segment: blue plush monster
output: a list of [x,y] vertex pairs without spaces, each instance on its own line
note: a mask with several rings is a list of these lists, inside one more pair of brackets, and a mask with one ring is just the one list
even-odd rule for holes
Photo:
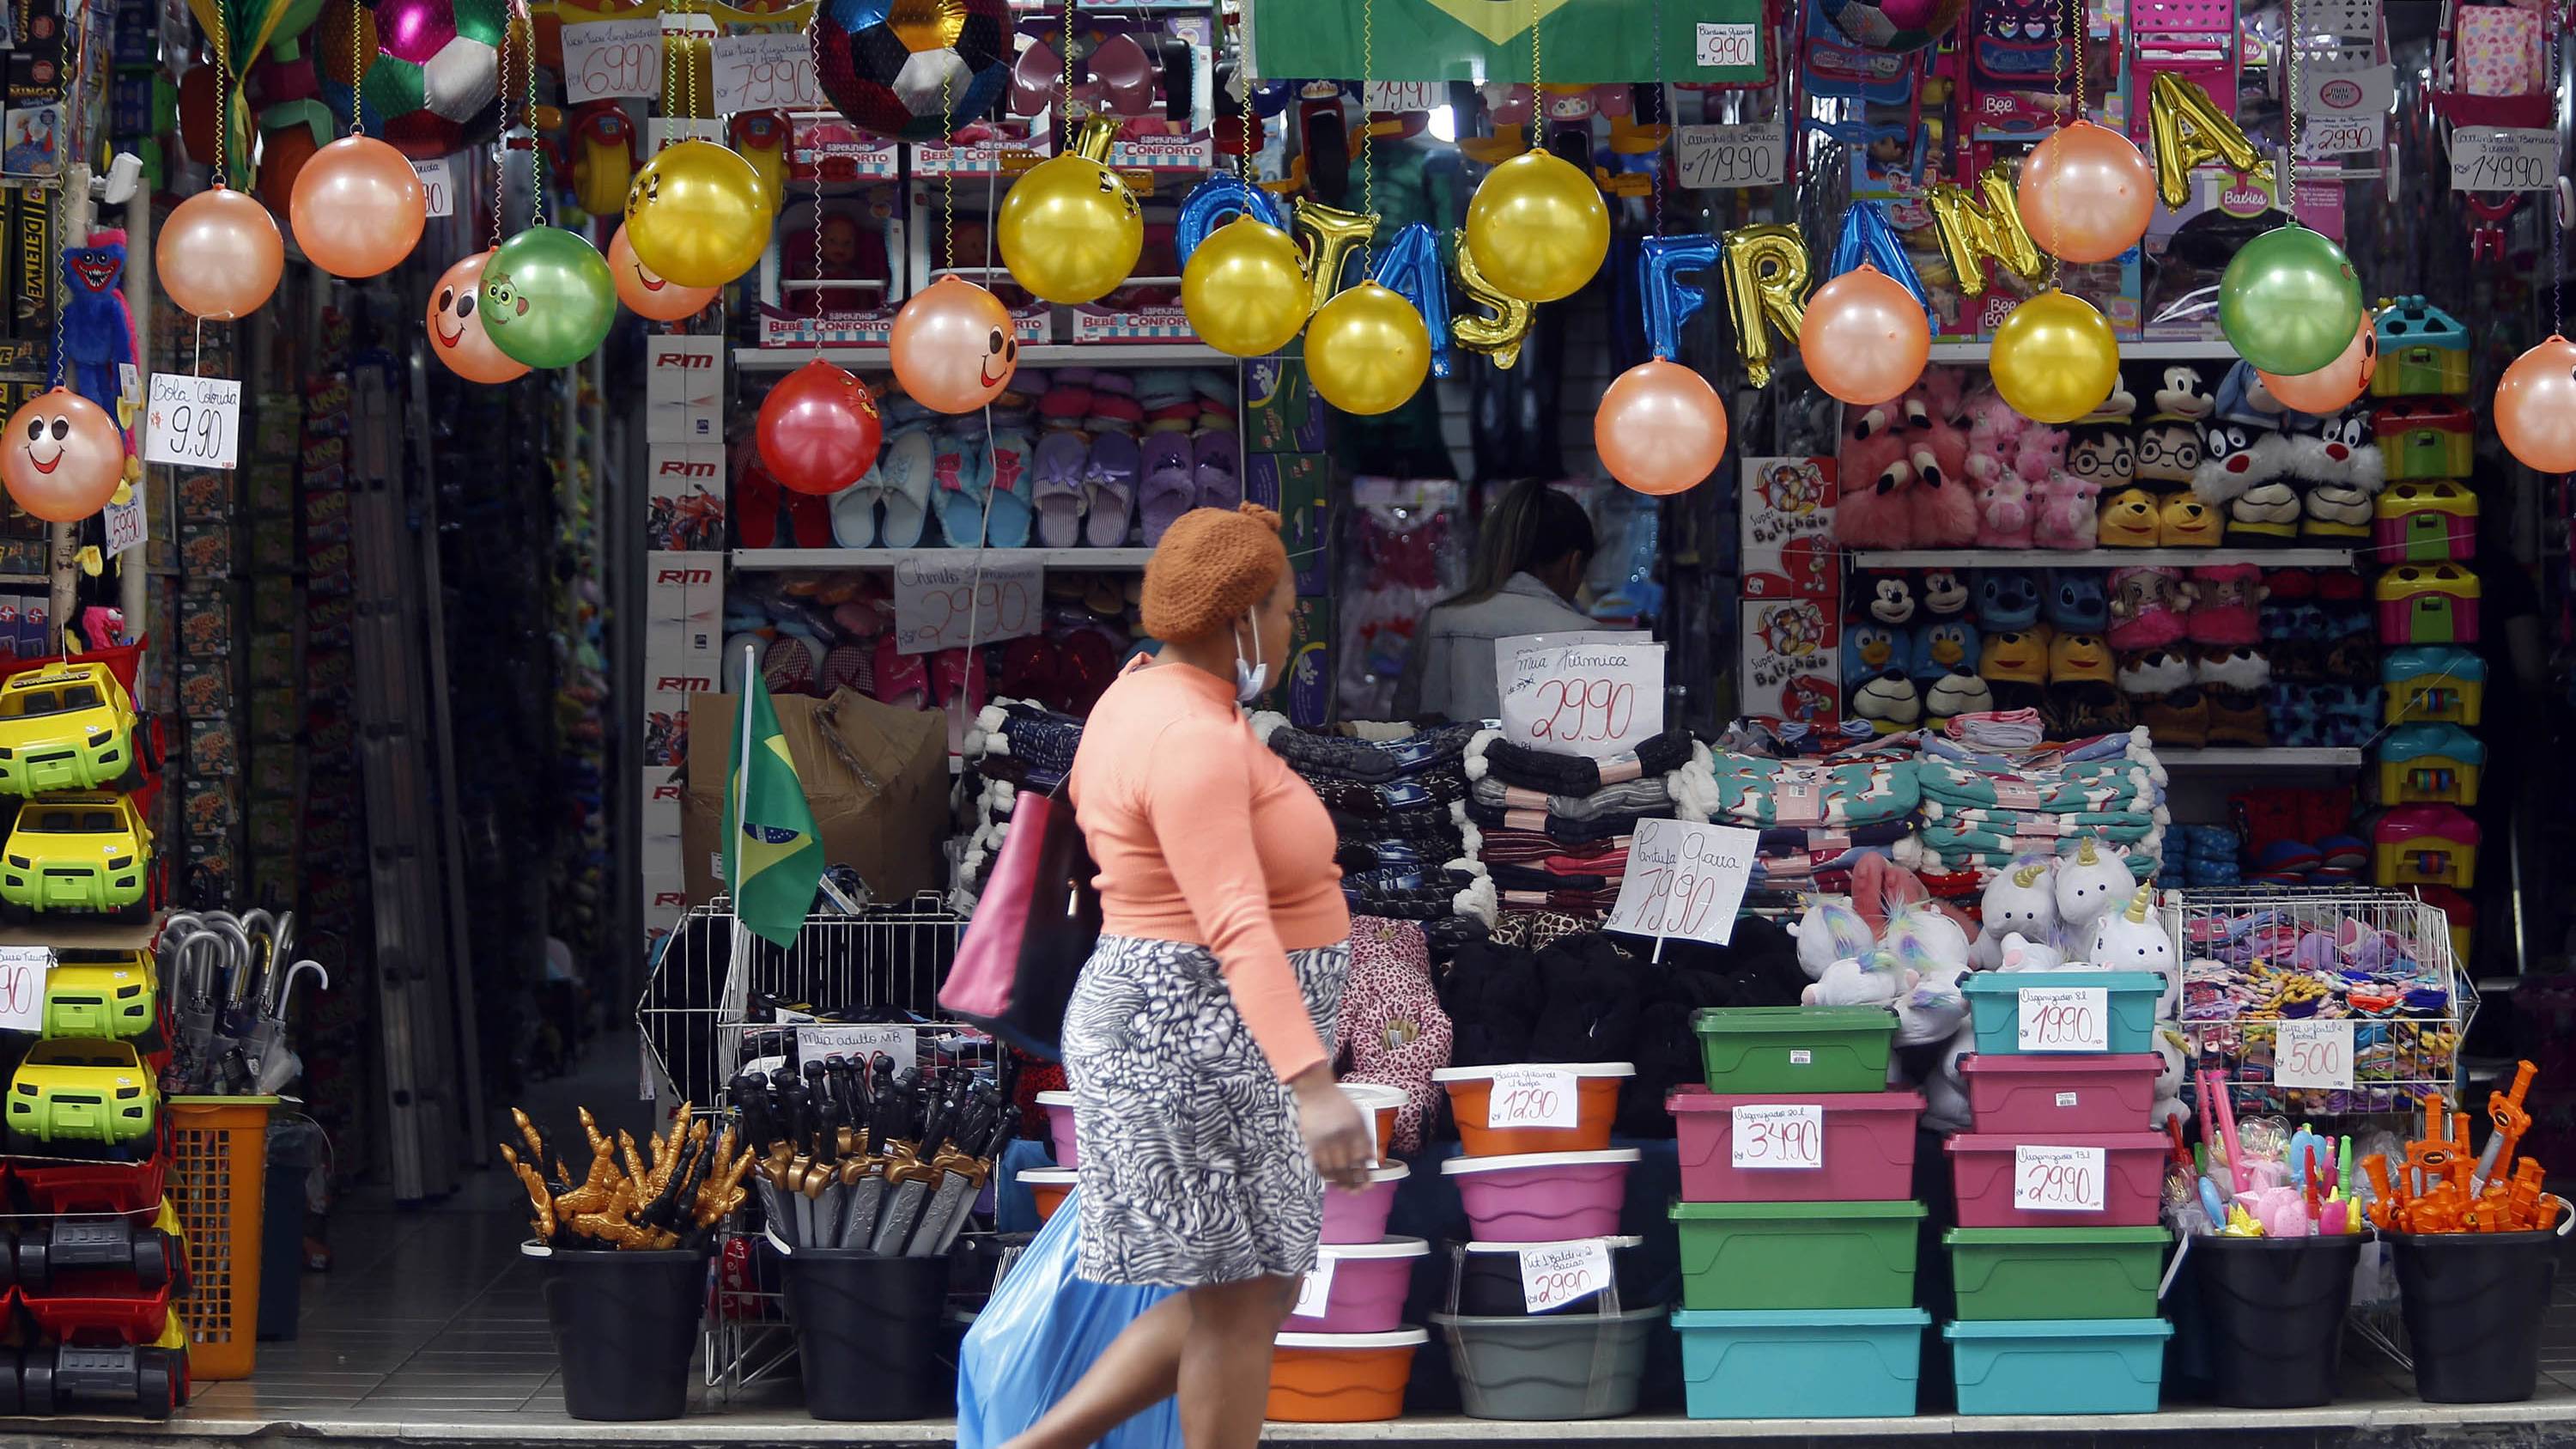
[[92,231],[88,246],[64,249],[61,263],[63,299],[60,311],[64,355],[55,361],[55,382],[63,384],[66,367],[70,374],[68,385],[115,418],[118,414],[120,364],[136,364],[139,347],[132,314],[122,291],[127,236],[121,228]]

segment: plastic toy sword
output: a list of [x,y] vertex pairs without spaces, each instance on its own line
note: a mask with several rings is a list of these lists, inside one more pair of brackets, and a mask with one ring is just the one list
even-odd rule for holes
[[2472,1178],[2472,1190],[2481,1190],[2490,1179],[2504,1173],[2511,1165],[2514,1151],[2532,1121],[2522,1106],[2528,1088],[2536,1074],[2536,1064],[2528,1060],[2518,1062],[2515,1079],[2508,1092],[2491,1093],[2489,1107],[2492,1129],[2490,1140],[2477,1162]]

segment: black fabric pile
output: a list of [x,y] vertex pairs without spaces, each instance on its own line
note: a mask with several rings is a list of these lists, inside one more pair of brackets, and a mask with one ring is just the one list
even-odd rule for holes
[[1314,788],[1334,821],[1344,897],[1353,913],[1433,924],[1459,915],[1460,894],[1478,885],[1480,871],[1452,868],[1449,863],[1469,857],[1457,808],[1467,795],[1461,760],[1474,725],[1435,727],[1385,741],[1293,727],[1274,715],[1257,716],[1254,727],[1273,751]]

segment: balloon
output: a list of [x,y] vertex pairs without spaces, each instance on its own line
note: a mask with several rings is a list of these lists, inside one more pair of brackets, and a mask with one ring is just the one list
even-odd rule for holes
[[1173,231],[1175,253],[1184,270],[1202,242],[1237,217],[1248,217],[1284,233],[1289,224],[1279,199],[1265,189],[1251,185],[1236,175],[1210,175],[1185,196],[1176,210]]
[[622,223],[613,235],[606,256],[614,280],[619,301],[640,316],[656,321],[681,321],[699,314],[718,294],[720,287],[685,288],[664,278],[645,265],[632,251],[626,228]]
[[73,523],[97,513],[106,505],[122,481],[127,457],[123,435],[106,411],[76,392],[57,386],[19,407],[8,419],[0,449],[0,480],[12,500],[28,514],[51,523]]
[[426,326],[434,344],[433,355],[451,371],[472,382],[504,383],[526,374],[530,367],[501,352],[491,341],[482,324],[482,275],[493,253],[484,250],[455,262],[434,284],[425,313]]
[[1016,369],[1019,348],[1013,321],[1006,307],[988,289],[952,275],[940,277],[905,302],[890,329],[891,366],[906,395],[940,413],[963,414],[984,407],[1007,388]]
[[1984,202],[1977,201],[1965,188],[1949,183],[1936,183],[1927,188],[1926,197],[1945,256],[1957,276],[1963,295],[1980,296],[1988,286],[1983,264],[1987,257],[2026,281],[2037,282],[2045,273],[2045,263],[2021,219],[2011,181],[1991,170],[1976,182]]
[[1485,278],[1465,246],[1463,229],[1455,229],[1451,235],[1455,269],[1460,288],[1470,302],[1488,314],[1455,317],[1451,324],[1452,339],[1459,347],[1488,356],[1499,369],[1510,370],[1515,364],[1534,317],[1536,304],[1501,293]]
[[1309,313],[1319,311],[1340,289],[1340,276],[1349,253],[1363,248],[1374,233],[1380,219],[1377,213],[1358,214],[1307,201],[1297,204],[1292,222],[1296,234],[1305,239],[1304,264],[1309,286]]
[[1415,308],[1422,318],[1430,346],[1430,372],[1433,377],[1449,377],[1451,370],[1447,277],[1441,263],[1437,242],[1427,224],[1417,222],[1403,226],[1379,254],[1370,278],[1395,292]]
[[[312,50],[322,66],[321,93],[338,115],[350,117],[353,91],[368,123],[400,151],[426,159],[446,155],[464,146],[470,131],[486,137],[501,83],[500,49],[512,26],[505,0],[379,0],[373,7],[325,5]],[[363,81],[348,74],[355,50],[363,55]],[[512,74],[524,84],[525,50],[519,50]],[[522,30],[513,48],[527,39]]]
[[157,283],[172,305],[206,320],[229,321],[248,315],[269,300],[281,278],[284,260],[283,238],[268,211],[246,193],[219,186],[190,196],[171,212],[155,237]]
[[2179,209],[2188,201],[2190,172],[2203,162],[2221,162],[2267,189],[2273,182],[2273,165],[2253,147],[2234,119],[2216,105],[2201,87],[2168,70],[2155,74],[2150,91],[2150,131],[2160,198],[2169,209]]
[[1729,427],[1720,401],[1711,385],[1697,373],[1670,360],[1652,359],[1624,371],[1605,391],[1595,419],[1595,446],[1606,469],[1625,486],[1650,495],[1670,495],[1692,488],[1714,473],[1726,445]]
[[1739,354],[1754,387],[1766,386],[1771,379],[1772,329],[1794,342],[1802,327],[1802,313],[1810,267],[1803,236],[1797,225],[1765,223],[1736,228],[1723,238],[1729,303],[1735,319]]
[[816,358],[775,384],[758,411],[755,433],[757,453],[764,468],[784,487],[807,494],[831,494],[861,478],[876,462],[882,434],[878,410],[870,391],[846,370]]
[[858,126],[890,140],[931,143],[991,114],[1006,93],[1014,54],[1013,19],[1004,0],[824,0],[812,22],[820,86],[833,105]]
[[426,196],[410,161],[392,146],[372,137],[353,135],[329,143],[304,163],[294,183],[288,215],[298,246],[310,261],[333,275],[352,279],[376,276],[405,260],[419,240],[426,223]]
[[2088,415],[2110,396],[2120,374],[2116,339],[2107,320],[2090,303],[2052,288],[2020,302],[1998,327],[1991,347],[1990,366],[1995,387],[2006,403],[2024,416],[2052,426],[2071,422]]
[[1048,159],[1026,172],[1004,193],[996,225],[996,239],[1008,271],[1023,288],[1049,302],[1074,306],[1095,301],[1127,281],[1141,252],[1143,233],[1140,207],[1126,184],[1102,162],[1116,118],[1095,116],[1086,121],[1078,148]]
[[2224,337],[2259,371],[2287,376],[2315,372],[2330,366],[2351,346],[2365,310],[2355,270],[2341,249],[2324,235],[2293,223],[2256,236],[2237,251],[2222,275],[2219,292],[2219,320]]
[[1309,317],[1309,286],[1299,267],[1297,246],[1285,231],[1244,211],[1208,236],[1190,253],[1182,271],[1181,297],[1184,310],[1200,339],[1230,356],[1251,357],[1274,353],[1294,339]]
[[1928,317],[1913,293],[1866,262],[1856,270],[1840,275],[1816,290],[1808,299],[1797,344],[1808,373],[1823,390],[1845,403],[1867,407],[1899,397],[1919,379],[1928,360],[1930,333]]
[[2258,370],[2258,375],[2273,397],[2292,411],[2321,415],[2338,413],[2363,394],[2374,375],[2378,357],[2376,321],[2366,308],[2352,341],[2333,364],[2316,372],[2296,375],[2276,375]]
[[[2494,422],[2500,438],[2514,458],[2538,472],[2556,474],[2576,472],[2576,344],[2556,334],[2522,354],[2505,371],[2497,384],[2493,405]],[[13,418],[10,435],[15,436],[16,424]]]
[[507,239],[491,256],[483,277],[479,312],[493,344],[505,354],[534,368],[564,367],[584,359],[600,345],[616,315],[616,289],[606,261],[586,240],[574,233],[554,227],[531,227]]
[[1834,277],[1840,277],[1864,265],[1871,266],[1911,294],[1930,317],[1929,295],[1913,262],[1879,203],[1862,201],[1851,204],[1836,243],[1829,270]]
[[637,256],[663,278],[687,287],[720,287],[739,278],[757,264],[768,243],[775,204],[752,164],[731,150],[708,141],[689,139],[673,144],[652,158],[635,176],[625,203],[625,228]]
[[1680,281],[1681,274],[1710,271],[1719,265],[1719,248],[1715,237],[1704,235],[1684,236],[1650,236],[1641,241],[1638,265],[1645,326],[1650,356],[1670,359],[1678,354],[1678,333],[1707,303],[1706,287]]
[[2142,152],[2124,135],[2080,118],[2048,135],[2024,160],[2018,185],[2019,213],[2030,237],[2039,248],[2065,261],[2082,264],[2110,261],[2140,243],[2155,207],[2155,178]]
[[1966,7],[1966,0],[1819,0],[1819,9],[1831,24],[1856,46],[1883,53],[1900,53],[1926,48],[1955,28]]
[[1580,289],[1599,269],[1607,251],[1610,226],[1607,208],[1591,176],[1551,152],[1533,149],[1493,167],[1478,186],[1469,203],[1466,221],[1466,244],[1488,281],[1506,294],[1534,302],[1556,301]]
[[1429,371],[1430,340],[1420,313],[1393,291],[1374,281],[1365,281],[1338,294],[1315,313],[1309,325],[1304,352],[1307,371],[1318,395],[1337,409],[1359,416],[1387,413],[1416,395]]

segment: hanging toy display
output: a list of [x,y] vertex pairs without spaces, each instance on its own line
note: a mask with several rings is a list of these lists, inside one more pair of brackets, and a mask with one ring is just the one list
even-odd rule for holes
[[713,142],[688,138],[661,150],[637,173],[625,202],[625,233],[637,256],[659,276],[685,287],[720,287],[737,279],[757,264],[767,245],[778,198],[767,194],[757,171],[744,158]]
[[1193,189],[1180,204],[1174,225],[1175,249],[1182,262],[1181,302],[1196,334],[1211,346],[1236,357],[1262,356],[1278,350],[1297,335],[1310,314],[1311,287],[1301,268],[1295,242],[1282,227],[1278,202],[1266,192],[1235,176],[1212,176]]
[[1902,53],[1925,49],[1955,29],[1967,8],[1966,0],[1818,0],[1818,7],[1833,27],[1858,47],[1884,53]]
[[2036,247],[2069,263],[2086,264],[2112,261],[2140,242],[2152,218],[2156,198],[2154,174],[2141,150],[2123,134],[2080,118],[2048,135],[2024,160],[2016,190],[2021,220]]
[[1703,375],[1673,362],[1681,329],[1707,303],[1706,287],[1681,280],[1685,274],[1712,271],[1719,265],[1719,249],[1710,238],[1657,236],[1643,240],[1638,261],[1638,280],[1651,359],[1625,370],[1605,391],[1594,424],[1595,445],[1606,469],[1623,485],[1648,495],[1667,495],[1693,488],[1715,470],[1727,442],[1728,426],[1721,401]]
[[1014,281],[1039,298],[1062,306],[1094,302],[1123,284],[1132,273],[1143,244],[1143,222],[1137,199],[1105,161],[1119,123],[1114,117],[1094,116],[1084,121],[1075,142],[1065,153],[1043,161],[1021,176],[1003,195],[994,231],[1002,259]]
[[446,368],[469,381],[491,384],[509,382],[531,371],[529,366],[502,352],[492,341],[483,324],[482,284],[484,272],[494,253],[484,250],[455,262],[433,285],[425,310],[425,325],[434,345],[432,353]]
[[1497,166],[1480,182],[1467,207],[1466,244],[1482,276],[1501,293],[1533,302],[1558,301],[1580,289],[1599,269],[1607,252],[1610,228],[1608,210],[1592,177],[1551,152],[1531,149]]
[[426,196],[410,161],[388,143],[361,133],[333,140],[305,162],[296,175],[288,215],[299,248],[312,263],[334,276],[357,279],[383,274],[404,260],[416,245],[426,225]]
[[658,275],[634,254],[625,226],[621,225],[612,236],[606,257],[615,283],[618,300],[637,315],[655,321],[681,321],[698,314],[716,297],[720,287],[684,287]]
[[832,104],[853,123],[888,140],[931,142],[992,113],[1009,81],[1013,47],[1012,23],[1004,0],[916,0],[898,5],[882,0],[822,0],[814,21],[819,83]]
[[1859,201],[1848,210],[1835,253],[1835,277],[1808,297],[1798,337],[1801,358],[1818,386],[1841,401],[1858,406],[1874,406],[1903,394],[1921,375],[1929,357],[1930,323],[1921,282],[1912,263],[1878,205]]
[[892,323],[889,340],[891,367],[906,396],[937,413],[964,414],[988,405],[1008,387],[1017,367],[1018,347],[1014,323],[1006,307],[988,289],[953,275],[943,275],[907,300]]
[[218,184],[181,202],[161,225],[155,239],[155,278],[163,296],[184,312],[209,321],[234,321],[260,308],[276,290],[284,268],[284,240],[268,210],[249,194]]
[[61,257],[62,302],[61,307],[62,344],[70,387],[113,418],[121,395],[120,366],[137,364],[139,342],[133,316],[123,289],[127,260],[127,234],[120,228],[92,232],[86,246],[66,250]]
[[493,344],[506,355],[533,368],[558,368],[581,361],[597,349],[615,319],[617,292],[607,262],[591,244],[576,233],[539,223],[507,239],[490,257],[482,276],[480,312]]
[[878,408],[870,392],[850,371],[816,358],[779,381],[765,397],[755,420],[755,443],[762,466],[781,485],[801,494],[830,494],[856,481],[876,463],[882,432]]
[[2236,352],[2261,372],[2287,376],[2312,373],[2331,366],[2352,346],[2365,309],[2356,272],[2341,248],[2323,234],[2292,223],[2254,237],[2236,251],[2221,277],[2218,302],[2220,329]]
[[[447,155],[463,146],[499,96],[501,51],[510,24],[506,0],[380,0],[371,13],[362,10],[354,23],[341,5],[326,5],[317,31],[326,98],[345,119],[354,119],[351,85],[367,119],[382,129],[386,140],[407,155],[426,158]],[[355,51],[366,58],[361,76],[347,77],[352,49],[346,26],[360,25]]]
[[20,407],[9,417],[0,446],[0,481],[16,505],[32,516],[53,523],[73,523],[100,512],[122,482],[127,458],[125,439],[110,414],[77,393],[56,386]]
[[2368,388],[2376,371],[2378,357],[2377,318],[2365,307],[2353,339],[2342,354],[2330,366],[2310,373],[2285,375],[2257,370],[2262,382],[2276,401],[2292,411],[2322,416],[2338,413],[2359,398]]

